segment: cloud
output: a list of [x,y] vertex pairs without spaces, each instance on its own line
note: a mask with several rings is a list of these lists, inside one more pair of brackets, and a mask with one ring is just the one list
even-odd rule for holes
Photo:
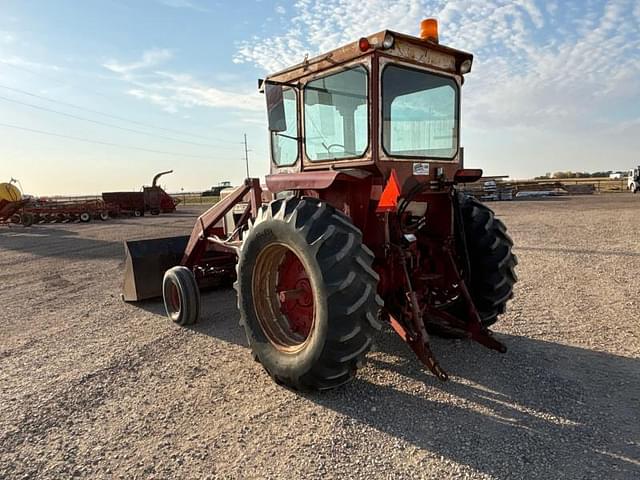
[[140,60],[129,63],[121,63],[115,60],[110,60],[102,64],[103,67],[116,73],[123,74],[127,74],[135,71],[154,67],[169,60],[173,57],[173,53],[167,49],[152,49],[144,52]]
[[165,111],[175,113],[182,109],[187,109],[195,107],[220,108],[237,111],[258,112],[263,110],[263,99],[256,91],[237,91],[225,90],[201,83],[188,74],[179,74],[161,71],[157,71],[150,75],[145,75],[145,79],[128,79],[132,87],[127,90],[127,94],[150,102],[161,107]]
[[[249,63],[269,73],[301,61],[306,53],[318,54],[385,28],[417,35],[420,20],[429,15],[439,19],[441,43],[473,52],[475,56],[473,71],[465,87],[465,119],[486,129],[543,126],[548,129],[574,130],[578,128],[595,128],[616,115],[616,106],[640,97],[640,34],[640,5],[634,0],[544,2],[531,0],[452,0],[447,2],[438,0],[369,0],[365,9],[361,3],[345,0],[299,0],[294,5],[284,33],[254,38],[238,45],[233,61],[237,63]],[[385,12],[372,16],[371,12]]]
[[0,30],[0,43],[3,44],[11,44],[15,42],[16,40],[16,36],[13,32],[2,30]]
[[[114,60],[104,63],[103,67],[115,73],[128,84],[127,94],[136,98],[147,101],[160,107],[167,112],[175,113],[182,109],[188,109],[196,107],[218,108],[241,112],[257,112],[263,110],[263,99],[254,88],[244,90],[242,87],[227,89],[221,88],[201,82],[188,73],[177,73],[167,70],[161,70],[154,68],[174,57],[172,51],[167,49],[154,49],[145,51],[140,59],[134,62],[126,63]],[[238,85],[238,76],[231,73],[219,72],[212,77],[215,81],[234,85]]]
[[14,66],[20,69],[28,70],[47,71],[53,71],[57,72],[66,70],[62,67],[54,64],[49,64],[28,60],[19,56],[14,55],[6,57],[0,57],[0,62],[5,64]]

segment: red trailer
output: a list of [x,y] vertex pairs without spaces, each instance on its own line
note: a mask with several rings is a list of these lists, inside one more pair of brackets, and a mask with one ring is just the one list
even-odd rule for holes
[[[145,197],[144,192],[102,192],[102,199],[107,203],[117,208],[120,213],[127,214],[132,214],[136,216],[143,216],[145,211]],[[114,212],[108,212],[113,216]]]
[[172,170],[158,173],[154,178],[150,187],[143,187],[142,191],[136,192],[103,192],[102,197],[105,202],[112,204],[118,207],[120,212],[131,214],[135,216],[143,216],[147,211],[153,215],[157,215],[161,213],[170,213],[174,212],[179,201],[166,193],[161,187],[157,186],[157,181],[160,176],[167,174],[172,173]]

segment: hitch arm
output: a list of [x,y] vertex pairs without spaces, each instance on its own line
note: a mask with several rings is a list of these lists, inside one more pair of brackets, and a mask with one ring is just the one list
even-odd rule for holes
[[412,286],[406,262],[405,253],[401,247],[397,247],[400,255],[400,261],[403,269],[407,291],[406,294],[410,304],[410,315],[413,326],[413,331],[409,332],[394,318],[390,316],[391,326],[411,347],[422,362],[439,380],[444,381],[448,380],[448,375],[440,366],[430,348],[428,331],[427,332],[415,292]]

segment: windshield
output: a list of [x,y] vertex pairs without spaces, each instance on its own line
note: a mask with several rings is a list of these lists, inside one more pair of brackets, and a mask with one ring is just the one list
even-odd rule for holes
[[454,79],[423,71],[396,65],[389,65],[383,70],[382,79],[383,146],[386,153],[391,156],[421,157],[451,159],[455,156],[458,146],[458,89]]
[[308,158],[313,161],[363,156],[368,146],[368,113],[367,70],[359,66],[309,82],[304,88],[304,105],[305,147]]

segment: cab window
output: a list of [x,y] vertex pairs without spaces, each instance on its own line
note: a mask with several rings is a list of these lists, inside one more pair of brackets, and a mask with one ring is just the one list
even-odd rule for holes
[[285,166],[292,165],[298,160],[298,127],[297,108],[296,101],[297,97],[296,93],[293,89],[289,88],[283,91],[283,97],[286,127],[286,130],[282,132],[271,132],[272,157],[274,162],[277,166]]
[[304,104],[305,146],[307,156],[312,161],[317,161],[359,157],[365,154],[368,147],[368,73],[364,67],[358,66],[309,82],[304,89]]
[[424,71],[397,65],[388,65],[384,70],[382,76],[382,94],[383,148],[388,155],[397,156],[450,159],[454,157],[458,149],[458,89],[454,79]]

